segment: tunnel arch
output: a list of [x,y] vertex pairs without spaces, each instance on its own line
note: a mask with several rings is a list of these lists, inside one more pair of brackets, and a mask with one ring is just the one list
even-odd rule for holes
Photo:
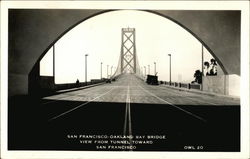
[[[178,25],[184,29],[188,32],[202,44],[209,52],[215,59],[217,61],[223,72],[223,73],[227,75],[228,73],[220,59],[219,59],[210,47],[197,35],[190,29],[177,20],[174,19],[169,16],[163,14],[156,11],[150,10],[131,10],[134,11],[141,11],[151,13],[160,16],[169,20]],[[67,29],[52,42],[43,52],[36,62],[36,63],[32,69],[29,73],[29,74],[33,72],[34,67],[35,69],[35,65],[37,65],[44,56],[53,45],[66,34],[74,28],[80,24],[85,22],[87,20],[102,14],[110,12],[119,11],[124,11],[124,9],[115,9],[113,10],[106,10],[98,12],[85,18],[84,18],[77,22]]]
[[[107,12],[121,10],[119,9],[112,10],[94,9],[9,9],[8,12],[8,92],[9,96],[28,94],[29,90],[30,75],[33,73],[38,74],[35,68],[39,67],[38,64],[42,57],[55,42],[68,31],[78,24],[87,19],[100,14]],[[240,76],[240,58],[241,52],[240,48],[241,24],[241,10],[140,10],[153,13],[167,17],[178,22],[193,33],[198,36],[198,40],[202,43],[212,55],[218,57],[217,61],[222,62],[227,74],[235,74]]]
[[[77,22],[71,26],[59,35],[48,47],[42,52],[41,56],[37,59],[36,63],[39,63],[40,61],[52,46],[60,39],[66,34],[74,28],[81,23],[82,23],[87,20],[96,16],[109,12],[115,11],[117,10],[104,10],[106,11],[101,11],[87,17]],[[30,74],[32,71],[31,69]]]

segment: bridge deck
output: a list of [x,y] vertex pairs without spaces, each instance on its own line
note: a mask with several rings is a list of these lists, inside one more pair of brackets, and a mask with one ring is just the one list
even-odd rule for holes
[[131,74],[125,74],[119,78],[118,81],[112,83],[77,91],[65,93],[44,98],[50,100],[61,100],[84,101],[107,102],[120,102],[125,103],[126,101],[128,90],[129,88],[130,95],[129,93],[131,103],[146,103],[165,104],[188,105],[239,105],[240,101],[236,99],[231,99],[226,97],[206,95],[183,91],[175,90],[162,86],[154,86],[148,85],[143,81]]
[[[111,139],[110,135],[130,135],[142,137],[150,135],[157,136],[163,136],[167,139],[145,139],[152,144],[141,144],[135,143],[144,139],[125,139],[127,143],[125,146],[132,146],[134,151],[208,151],[240,151],[240,111],[239,100],[214,96],[202,95],[195,93],[180,91],[161,86],[152,86],[147,84],[133,75],[128,74],[121,77],[114,82],[90,88],[55,95],[41,99],[38,101],[19,101],[11,100],[9,112],[9,149],[16,150],[24,149],[29,150],[79,150],[124,151],[124,149],[116,148],[108,148],[108,146],[121,146],[121,144],[110,143],[111,141],[115,142],[123,139]],[[80,135],[106,135],[109,139],[95,139],[79,138]],[[86,143],[90,140],[93,142],[109,142],[107,143]]]

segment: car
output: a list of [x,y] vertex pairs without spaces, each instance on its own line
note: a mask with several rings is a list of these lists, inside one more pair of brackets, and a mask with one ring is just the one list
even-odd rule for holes
[[108,79],[107,78],[106,83],[111,83],[111,81],[112,80]]

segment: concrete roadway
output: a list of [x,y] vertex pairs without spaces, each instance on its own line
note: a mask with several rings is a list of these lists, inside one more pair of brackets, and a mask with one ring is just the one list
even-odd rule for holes
[[126,103],[128,95],[130,98],[130,102],[133,103],[163,104],[178,105],[240,105],[240,100],[228,98],[227,97],[215,96],[201,94],[183,91],[175,90],[167,87],[163,85],[156,86],[148,85],[143,81],[135,76],[130,74],[126,74],[121,76],[118,80],[110,84],[106,84],[81,90],[74,91],[48,97],[43,98],[45,99],[52,100],[63,100],[76,101],[113,102],[117,102]]
[[240,100],[224,97],[207,95],[177,90],[161,85],[157,86],[147,85],[145,82],[131,74],[125,74],[116,81],[98,86],[51,96],[42,99],[39,107],[45,122],[43,127],[38,131],[48,138],[40,141],[44,143],[46,149],[55,149],[60,150],[64,149],[71,150],[97,150],[96,144],[80,144],[64,138],[69,134],[97,134],[108,135],[112,134],[129,135],[148,135],[153,134],[166,135],[169,140],[155,140],[153,145],[133,145],[137,146],[136,150],[186,151],[183,147],[186,145],[200,145],[205,147],[203,151],[238,151],[240,138],[239,132],[240,108]]
[[[103,149],[97,146],[122,146],[118,144],[98,144],[94,143],[90,144],[80,143],[79,139],[66,137],[76,135],[129,135],[138,136],[158,135],[167,137],[163,140],[150,139],[146,141],[154,142],[151,144],[136,144],[136,139],[129,139],[125,146],[137,147],[132,151],[228,151],[238,152],[240,149],[240,101],[238,100],[219,96],[213,96],[176,90],[163,85],[155,86],[147,85],[145,82],[131,74],[127,74],[120,77],[117,81],[85,89],[68,92],[39,99],[24,97],[20,97],[9,100],[9,124],[8,145],[10,150],[84,150],[95,151],[99,150],[110,151],[124,151],[123,149]],[[94,139],[98,142],[103,142],[107,139]],[[195,149],[186,149],[187,146],[196,147]],[[82,139],[84,143],[89,139]],[[126,152],[132,149],[126,149]]]
[[[98,86],[76,91],[59,94],[43,98],[46,100],[53,100],[43,103],[43,105],[53,105],[54,102],[67,101],[80,101],[85,102],[73,107],[67,111],[61,112],[48,120],[53,120],[68,114],[69,113],[92,102],[98,102],[121,103],[126,103],[126,113],[129,108],[131,108],[127,106],[131,103],[159,104],[166,104],[186,113],[196,118],[201,120],[205,120],[197,115],[182,108],[176,105],[239,105],[240,101],[234,99],[223,97],[200,94],[177,90],[169,88],[163,85],[157,86],[148,85],[142,80],[131,74],[123,74],[117,81]],[[128,115],[128,120],[130,117]],[[124,115],[127,117],[127,114]]]

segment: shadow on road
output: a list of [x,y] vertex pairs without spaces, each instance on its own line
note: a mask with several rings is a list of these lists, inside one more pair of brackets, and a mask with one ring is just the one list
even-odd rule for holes
[[[9,99],[8,114],[8,150],[83,150],[94,151],[98,150],[107,151],[125,151],[120,147],[109,149],[108,146],[130,146],[128,138],[119,138],[119,135],[123,135],[126,105],[125,103],[115,103],[93,102],[86,105],[50,121],[48,120],[55,116],[73,108],[84,102],[80,101],[57,101],[44,105],[43,103],[52,101],[31,98],[27,96],[20,96]],[[215,106],[181,105],[179,107],[196,114],[205,119],[206,122],[202,121],[167,104],[153,104],[131,103],[130,105],[132,130],[134,151],[232,151],[236,152],[240,151],[240,106]],[[87,138],[88,135],[101,135],[103,138]],[[122,141],[127,141],[123,144],[111,143],[111,139],[113,142]],[[149,138],[151,137],[164,137],[164,139]],[[138,141],[147,141],[147,143],[139,144]],[[92,143],[83,143],[91,140]],[[135,138],[140,136],[140,140]],[[86,136],[81,138],[80,135]]]

